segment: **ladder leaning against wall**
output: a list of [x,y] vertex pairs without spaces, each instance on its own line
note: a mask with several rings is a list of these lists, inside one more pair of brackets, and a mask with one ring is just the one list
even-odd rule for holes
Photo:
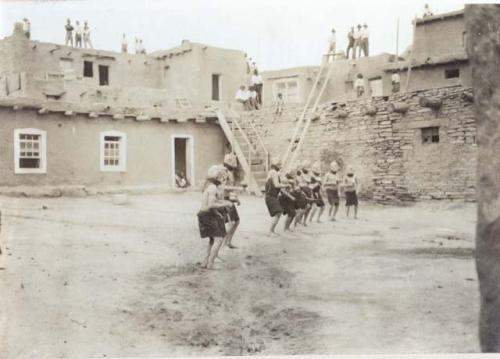
[[233,110],[225,109],[224,111],[218,108],[214,110],[221,127],[225,135],[231,146],[231,150],[236,156],[240,165],[243,170],[248,191],[253,194],[261,197],[269,167],[269,153],[255,127],[250,123],[241,124],[239,115]]
[[[282,168],[286,171],[292,168],[296,161],[311,122],[320,102],[322,96],[330,79],[332,73],[334,61],[330,62],[330,58],[334,59],[332,55],[324,55],[324,59],[315,80],[304,107],[298,120],[286,151],[282,159]],[[317,90],[320,85],[320,78],[324,73],[326,69],[326,75],[318,93],[316,95]]]

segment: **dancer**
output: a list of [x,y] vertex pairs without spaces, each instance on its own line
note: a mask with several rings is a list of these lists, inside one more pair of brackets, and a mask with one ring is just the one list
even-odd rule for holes
[[299,179],[299,185],[305,196],[308,204],[307,205],[303,212],[302,220],[300,223],[307,227],[307,219],[313,205],[314,201],[311,188],[310,189],[311,176],[308,169],[310,165],[309,161],[305,160],[302,163]]
[[354,219],[357,219],[358,207],[358,198],[357,194],[358,188],[358,183],[357,179],[354,174],[352,167],[348,167],[344,181],[344,185],[343,185],[346,198],[346,216],[349,217],[350,206],[354,206]]
[[279,159],[274,159],[271,163],[271,169],[268,174],[265,187],[265,202],[270,215],[272,218],[270,227],[269,236],[276,236],[280,235],[275,232],[275,228],[278,223],[281,216],[283,212],[283,209],[278,198],[280,193],[281,188],[286,187],[281,183],[279,175],[279,171],[281,167],[281,163]]
[[321,217],[324,211],[325,204],[323,198],[323,189],[321,177],[320,173],[321,171],[321,164],[317,161],[312,167],[311,185],[310,185],[314,201],[312,206],[310,218],[310,222],[312,223],[314,219],[314,215],[318,212],[316,223],[321,223]]
[[335,219],[339,206],[339,189],[340,179],[337,173],[339,168],[337,162],[333,161],[330,165],[330,171],[325,175],[324,180],[324,185],[327,198],[330,206],[329,211],[329,216],[333,222],[337,219]]
[[218,210],[231,204],[226,201],[218,199],[218,187],[223,174],[221,167],[216,165],[211,167],[208,172],[207,179],[202,192],[202,201],[201,208],[197,215],[198,217],[199,229],[201,238],[209,238],[207,255],[202,265],[203,268],[212,269],[214,264],[214,261],[223,242],[223,239],[226,234],[223,217]]
[[243,190],[245,187],[235,186],[234,172],[237,168],[237,160],[234,154],[230,153],[225,155],[223,163],[221,167],[224,175],[221,182],[220,189],[221,198],[231,202],[231,206],[226,208],[226,213],[223,213],[225,219],[225,223],[231,225],[225,237],[223,245],[226,245],[228,248],[233,249],[238,248],[232,244],[232,239],[236,230],[240,223],[240,218],[236,206],[241,204],[235,192]]
[[285,187],[281,188],[281,193],[279,197],[280,204],[283,209],[283,214],[287,215],[284,227],[284,231],[293,231],[290,227],[293,220],[296,215],[296,199],[291,192],[294,190],[295,184],[294,174],[291,171],[285,175],[286,178],[283,184]]

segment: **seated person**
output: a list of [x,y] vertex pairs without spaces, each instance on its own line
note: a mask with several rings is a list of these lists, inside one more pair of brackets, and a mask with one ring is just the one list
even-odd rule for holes
[[176,184],[177,187],[182,188],[186,188],[190,186],[190,184],[183,172],[176,172],[175,178]]
[[247,110],[251,110],[250,99],[249,92],[243,84],[237,92],[235,97],[236,101],[242,104],[244,109]]

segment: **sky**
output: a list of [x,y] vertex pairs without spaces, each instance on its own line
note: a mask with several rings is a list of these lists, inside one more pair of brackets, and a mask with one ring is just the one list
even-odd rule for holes
[[346,50],[348,29],[353,25],[367,23],[370,34],[370,54],[377,54],[385,52],[396,53],[397,24],[399,18],[399,51],[400,55],[411,43],[412,35],[411,20],[422,12],[425,3],[429,4],[434,14],[462,9],[464,5],[463,1],[451,0],[427,1],[380,0],[376,1],[362,0],[339,1],[329,0],[139,0],[0,0],[0,38],[11,34],[15,22],[25,17],[29,18],[32,25],[32,39],[45,42],[64,43],[64,24],[68,16],[72,20],[88,20],[92,33],[91,38],[95,48],[116,51],[120,51],[122,33],[126,33],[131,46],[135,36],[142,38],[148,52],[179,46],[183,39],[215,46],[242,50],[255,60],[260,70],[270,70],[320,64],[322,55],[327,49],[329,32],[335,27],[337,35],[337,48]]

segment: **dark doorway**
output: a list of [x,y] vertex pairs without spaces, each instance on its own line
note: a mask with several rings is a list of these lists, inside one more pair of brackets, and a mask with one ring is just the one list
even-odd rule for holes
[[174,168],[177,186],[179,187],[178,178],[184,178],[188,184],[190,180],[188,172],[187,159],[187,148],[188,138],[174,138],[174,159],[175,163]]
[[212,100],[215,101],[219,101],[220,99],[220,75],[218,74],[212,74]]
[[109,66],[101,65],[99,65],[99,85],[102,86],[108,86],[109,84]]

